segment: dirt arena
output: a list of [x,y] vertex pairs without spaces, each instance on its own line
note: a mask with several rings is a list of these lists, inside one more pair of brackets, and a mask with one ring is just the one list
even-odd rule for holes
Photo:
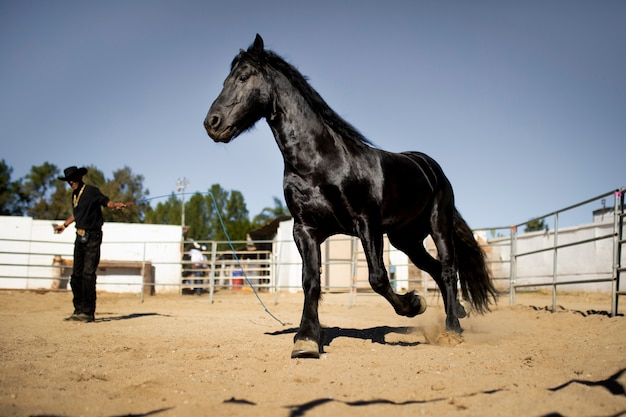
[[547,312],[552,296],[545,294],[518,295],[518,305],[510,307],[505,296],[491,314],[463,319],[464,340],[459,344],[440,334],[444,312],[436,297],[430,297],[427,313],[413,319],[398,317],[381,297],[360,293],[355,306],[349,308],[350,294],[326,294],[319,315],[326,329],[326,345],[321,359],[290,359],[291,342],[300,318],[302,294],[280,294],[276,305],[273,294],[260,295],[271,313],[287,325],[281,325],[265,312],[251,292],[218,292],[212,305],[207,296],[158,295],[141,300],[140,296],[99,293],[96,323],[63,322],[71,312],[71,293],[0,291],[0,416],[158,416],[253,416],[257,417],[296,416],[583,416],[596,417],[626,415],[626,318],[607,316],[611,301],[608,294],[559,294],[559,313]]

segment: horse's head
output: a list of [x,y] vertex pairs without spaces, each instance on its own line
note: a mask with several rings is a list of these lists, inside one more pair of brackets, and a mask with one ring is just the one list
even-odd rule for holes
[[245,51],[241,50],[238,56],[233,60],[230,73],[223,83],[223,89],[213,103],[204,121],[204,126],[209,136],[216,142],[229,142],[241,133],[252,127],[260,118],[268,116],[271,111],[271,100],[270,85],[266,79],[267,75],[263,68],[264,45],[262,37],[257,34],[253,44]]

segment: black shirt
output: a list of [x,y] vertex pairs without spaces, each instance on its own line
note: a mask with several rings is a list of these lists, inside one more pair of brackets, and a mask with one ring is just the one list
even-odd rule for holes
[[97,187],[85,184],[81,193],[81,187],[77,190],[73,191],[73,213],[77,228],[88,230],[101,230],[104,221],[101,208],[107,205],[109,198],[101,193]]

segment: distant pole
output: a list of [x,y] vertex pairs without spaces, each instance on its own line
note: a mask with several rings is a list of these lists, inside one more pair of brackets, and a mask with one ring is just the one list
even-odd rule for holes
[[183,177],[182,181],[180,178],[176,180],[176,190],[181,193],[181,227],[184,228],[185,222],[185,210],[184,201],[185,203],[184,192],[185,190],[187,185],[189,184],[189,180],[185,177]]

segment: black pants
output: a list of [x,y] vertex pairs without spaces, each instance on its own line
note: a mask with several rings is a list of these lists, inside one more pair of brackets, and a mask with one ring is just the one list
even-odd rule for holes
[[77,235],[75,242],[74,250],[73,271],[70,282],[73,294],[74,314],[78,314],[83,313],[94,317],[96,306],[96,272],[100,259],[100,248],[102,240],[102,231],[89,231],[85,237]]

